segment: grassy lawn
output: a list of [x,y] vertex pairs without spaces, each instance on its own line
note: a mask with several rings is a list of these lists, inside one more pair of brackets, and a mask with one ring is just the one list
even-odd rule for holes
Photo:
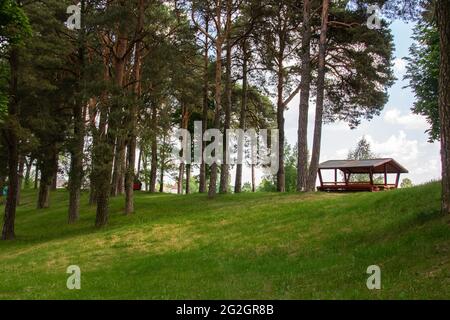
[[[95,208],[83,205],[80,223],[74,226],[66,225],[68,194],[62,190],[51,195],[52,209],[35,211],[36,198],[33,192],[25,192],[18,214],[16,227],[17,241],[0,243],[0,299],[80,299],[138,299],[365,299],[450,298],[450,226],[448,217],[442,217],[439,210],[440,200],[439,184],[434,183],[411,189],[369,194],[248,194],[220,196],[215,200],[208,200],[203,194],[191,196],[136,194],[136,215],[128,217],[122,214],[124,200],[120,198],[112,199],[110,225],[101,231],[93,228]],[[366,268],[371,265],[380,265],[382,272],[382,291],[369,291],[366,286]],[[81,290],[70,291],[66,287],[68,265],[79,265],[82,271]],[[87,203],[87,195],[83,196],[83,204]]]

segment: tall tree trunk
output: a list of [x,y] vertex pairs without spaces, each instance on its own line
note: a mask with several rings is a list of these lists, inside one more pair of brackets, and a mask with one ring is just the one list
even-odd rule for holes
[[156,192],[157,172],[158,159],[157,150],[157,143],[156,138],[152,141],[151,152],[151,162],[149,190],[150,193],[154,193]]
[[[69,176],[69,198],[68,223],[72,224],[79,220],[80,213],[80,200],[83,175],[84,138],[85,138],[85,116],[83,111],[85,106],[84,82],[85,76],[85,43],[84,26],[82,24],[79,37],[80,41],[78,52],[79,66],[80,70],[78,82],[78,98],[72,109],[73,113],[73,126],[74,124],[72,144],[70,149],[71,157],[71,164]],[[85,9],[85,0],[81,0],[81,12],[84,13]]]
[[[112,145],[115,140],[111,133],[105,131],[98,136],[98,140],[94,147],[94,151],[93,174],[90,176],[94,179],[95,191],[94,195],[97,204],[96,215],[96,221],[95,223],[96,227],[101,227],[107,224],[109,216],[109,198],[111,190],[111,178],[113,151]],[[100,122],[106,121],[108,112],[105,109],[100,114]],[[107,105],[102,107],[107,108]]]
[[177,186],[177,193],[180,195],[182,195],[184,190],[183,189],[183,184],[185,168],[185,163],[181,163],[179,167],[178,177]]
[[[108,133],[102,139],[97,148],[96,156],[100,161],[96,169],[97,173],[96,178],[97,181],[96,186],[97,208],[96,217],[96,227],[103,227],[108,223],[109,213],[109,197],[111,190],[111,177],[112,165],[113,147],[116,140],[115,133],[119,125],[119,121],[115,117],[116,110],[112,110],[111,115],[108,120]],[[117,41],[114,59],[115,83],[118,88],[123,88],[126,61],[127,57],[127,51],[128,41],[120,30]],[[106,116],[107,112],[102,112],[102,116]],[[110,108],[116,108],[119,106],[115,105]]]
[[15,237],[15,221],[17,201],[18,179],[18,175],[17,170],[19,158],[17,133],[15,131],[16,125],[13,124],[19,120],[16,118],[19,112],[18,87],[19,57],[19,49],[14,46],[11,50],[9,59],[10,69],[10,100],[8,106],[9,124],[4,132],[8,137],[7,141],[8,161],[8,193],[5,208],[5,212],[2,231],[2,240],[13,240]]
[[328,25],[329,5],[329,0],[323,0],[322,5],[322,18],[320,39],[319,48],[319,60],[318,73],[317,86],[316,107],[315,124],[311,162],[309,169],[309,177],[307,182],[306,191],[315,191],[316,187],[316,182],[320,158],[322,134],[323,116],[324,92],[325,71],[326,46]]
[[122,181],[123,177],[123,171],[125,159],[125,149],[126,151],[125,141],[122,137],[118,137],[116,143],[115,153],[114,158],[114,162],[112,179],[111,186],[111,196],[114,197],[124,193],[122,191],[123,189],[123,185]]
[[283,64],[284,50],[284,40],[280,39],[280,50],[278,60],[278,71],[277,76],[278,80],[277,87],[277,125],[279,132],[279,152],[278,157],[279,167],[277,175],[277,192],[285,192],[285,174],[284,155],[285,133],[284,104],[283,98],[284,88],[284,68]]
[[19,159],[18,178],[18,183],[17,196],[16,203],[17,201],[17,206],[20,206],[21,200],[21,191],[23,187],[24,175],[25,160],[25,156],[20,156]]
[[92,144],[93,148],[91,170],[90,179],[90,183],[89,204],[94,206],[97,202],[96,179],[96,166],[101,165],[96,161],[95,152],[99,148],[101,143],[104,143],[104,138],[106,135],[106,124],[107,116],[103,114],[108,113],[108,108],[106,104],[106,98],[102,98],[103,108],[100,113],[100,118],[99,125],[97,130],[95,126],[95,116],[92,112],[90,116],[91,123],[91,127],[93,132],[92,139]]
[[[247,44],[247,40],[244,38],[242,41],[242,49],[243,57],[242,74],[243,78],[242,85],[242,92],[239,129],[245,131],[246,127],[246,113],[248,97],[248,59]],[[238,144],[238,163],[236,168],[235,187],[234,189],[235,193],[242,193],[242,177],[243,171],[244,151],[244,144],[245,142],[244,137],[240,137],[240,140]]]
[[255,171],[256,165],[254,164],[251,165],[252,181],[252,191],[253,193],[256,192],[256,175]]
[[225,110],[224,133],[223,156],[223,161],[221,166],[220,187],[219,191],[223,194],[227,193],[228,189],[229,181],[229,164],[227,160],[229,156],[228,151],[228,147],[229,141],[226,132],[230,129],[231,121],[232,95],[232,81],[231,77],[232,59],[231,29],[231,8],[228,8],[227,24],[226,35],[226,80],[225,89],[226,101]]
[[120,163],[118,175],[117,186],[117,191],[118,195],[124,195],[125,193],[125,176],[127,168],[127,162],[126,164],[127,154],[127,147],[128,143],[124,142],[120,157]]
[[139,149],[138,162],[137,170],[136,174],[138,178],[140,177],[141,169],[142,159],[143,153],[142,149]]
[[147,192],[149,191],[149,187],[150,181],[148,177],[148,170],[147,172],[148,166],[148,157],[145,151],[143,151],[143,162],[142,160],[143,171],[145,172],[144,179],[145,187],[145,191]]
[[160,181],[159,192],[162,193],[164,192],[164,169],[162,166],[160,174]]
[[58,178],[58,158],[56,155],[56,159],[54,159],[52,175],[51,184],[51,188],[49,188],[53,191],[55,191],[57,190]]
[[[90,108],[89,113],[90,127],[93,133],[92,136],[92,158],[90,178],[90,187],[89,204],[94,206],[97,202],[96,177],[97,173],[95,168],[100,165],[100,159],[96,159],[96,151],[105,140],[107,126],[107,114],[110,108],[108,98],[108,94],[105,90],[101,96],[99,108]],[[110,80],[110,73],[109,62],[111,54],[110,50],[105,46],[102,51],[103,55],[103,79],[107,84]],[[100,115],[98,130],[96,124],[96,119],[98,115]]]
[[30,184],[31,175],[31,171],[34,159],[30,156],[29,160],[30,161],[26,162],[26,170],[24,180],[24,187],[28,187]]
[[164,184],[165,166],[165,159],[163,158],[161,158],[160,176],[160,179],[159,192],[162,193],[164,192]]
[[191,189],[190,185],[191,179],[191,166],[192,165],[188,164],[186,166],[186,195],[192,194],[191,193]]
[[39,187],[37,209],[44,209],[49,207],[50,192],[51,186],[52,177],[48,175],[47,170],[41,170],[41,177]]
[[442,212],[445,214],[450,214],[450,92],[449,88],[450,78],[450,2],[447,0],[438,0],[436,9],[438,24],[438,28],[440,36],[440,68],[439,83],[439,105],[441,128],[441,146],[442,168]]
[[304,0],[302,42],[302,60],[301,83],[301,90],[299,110],[298,137],[298,151],[297,174],[297,191],[304,191],[306,187],[306,181],[308,174],[307,170],[308,168],[308,141],[307,137],[308,131],[308,118],[310,93],[311,71],[310,53],[311,41],[311,24],[310,20],[311,16],[311,0]]
[[[205,36],[204,59],[204,73],[203,96],[202,124],[202,147],[201,154],[202,152],[202,158],[200,166],[199,183],[199,193],[207,193],[206,170],[206,165],[205,160],[203,156],[203,152],[205,149],[206,145],[203,139],[204,134],[207,129],[208,123],[209,95],[209,54],[208,56],[209,48],[209,40],[208,36]],[[207,16],[205,19],[205,28],[206,32],[209,32],[209,20]]]
[[[134,212],[134,194],[135,168],[136,157],[137,139],[137,115],[138,105],[137,105],[141,95],[141,77],[142,55],[142,46],[141,41],[137,41],[135,45],[134,78],[135,83],[134,88],[134,92],[136,96],[136,103],[132,103],[130,110],[130,131],[128,149],[127,167],[125,183],[126,200],[125,201],[125,214],[130,214]],[[144,9],[144,0],[138,0],[138,17],[137,34],[141,34],[143,29]]]
[[151,193],[155,193],[156,191],[157,173],[158,159],[158,155],[157,134],[157,128],[158,124],[157,119],[157,108],[155,104],[152,111],[152,118],[153,134],[151,144],[151,159],[150,180],[150,184],[149,188]]
[[84,144],[84,140],[85,132],[83,115],[82,111],[83,105],[81,100],[73,107],[74,119],[74,135],[73,144],[71,152],[71,164],[69,182],[69,205],[68,220],[69,224],[75,223],[79,218],[80,199],[83,176],[83,166]]
[[39,162],[40,161],[36,160],[35,169],[34,186],[34,190],[37,190],[38,189],[39,181]]
[[[183,194],[183,179],[185,172],[186,167],[186,163],[182,162],[179,167],[178,184],[178,194]],[[183,105],[182,108],[182,113],[181,128],[185,130],[188,129],[189,120],[190,116],[187,106]],[[187,137],[183,137],[183,144],[185,144]],[[184,152],[191,152],[188,150],[184,150]]]
[[49,155],[44,155],[47,157],[41,160],[41,175],[39,187],[38,201],[37,205],[37,209],[42,209],[49,208],[50,204],[50,191],[53,186],[55,167],[57,168],[58,164],[58,151],[56,150],[56,146],[52,146],[51,150]]
[[[215,43],[216,51],[215,83],[215,108],[214,125],[215,129],[220,129],[221,98],[222,92],[222,59],[223,43],[224,39],[222,30],[217,30],[218,32]],[[214,198],[217,193],[217,186],[218,164],[215,162],[211,165],[210,180],[208,195],[209,198]],[[216,10],[216,22],[218,26],[221,26],[222,22],[221,16],[222,12],[221,1],[219,1],[219,5],[217,5]]]

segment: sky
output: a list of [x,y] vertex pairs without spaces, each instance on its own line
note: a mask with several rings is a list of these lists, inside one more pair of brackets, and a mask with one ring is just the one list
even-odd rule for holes
[[[355,147],[357,143],[363,136],[370,142],[373,152],[380,157],[393,158],[409,170],[409,174],[405,174],[401,178],[410,178],[415,185],[425,183],[431,180],[439,180],[441,175],[439,143],[428,143],[428,136],[425,132],[429,127],[424,117],[412,114],[411,109],[415,100],[413,92],[408,88],[404,88],[409,82],[402,80],[406,70],[406,63],[401,59],[407,56],[413,40],[411,38],[414,24],[395,21],[391,25],[395,46],[395,64],[394,69],[397,80],[389,90],[389,100],[380,116],[376,117],[370,121],[365,121],[356,129],[350,129],[346,123],[340,123],[328,124],[323,127],[321,162],[333,159],[346,159],[349,151]],[[289,105],[285,115],[286,121],[286,137],[289,144],[295,145],[297,140],[298,113],[299,97],[298,95]],[[309,120],[309,150],[312,149],[312,141],[315,105],[311,102]],[[250,173],[248,169],[244,171],[244,181],[251,181]],[[258,171],[258,180],[260,180],[262,173]]]

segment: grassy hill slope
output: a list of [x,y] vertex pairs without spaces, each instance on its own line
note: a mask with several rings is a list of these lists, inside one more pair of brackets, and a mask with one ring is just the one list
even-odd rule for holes
[[[95,207],[82,206],[81,222],[74,226],[66,225],[68,194],[62,190],[52,194],[52,209],[35,211],[35,194],[26,191],[18,214],[16,231],[18,238],[15,242],[0,242],[0,299],[46,298],[67,299],[85,298],[204,299],[330,299],[355,298],[359,299],[450,298],[450,231],[449,218],[441,216],[439,209],[439,185],[435,183],[411,189],[369,194],[248,194],[220,196],[212,201],[201,195],[188,196],[136,194],[136,214],[129,217],[122,215],[123,198],[112,199],[110,225],[101,231],[93,228]],[[371,265],[379,265],[382,270],[382,291],[369,291],[366,286],[366,268]],[[69,291],[66,287],[68,265],[79,265],[82,272],[81,291]],[[87,203],[87,195],[83,195],[83,203]]]

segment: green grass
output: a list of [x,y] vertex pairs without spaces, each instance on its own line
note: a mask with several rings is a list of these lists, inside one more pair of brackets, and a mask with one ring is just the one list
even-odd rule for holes
[[[35,211],[35,193],[25,192],[22,205],[18,211],[16,227],[17,241],[0,243],[0,299],[205,299],[446,299],[450,298],[450,219],[439,214],[440,190],[437,182],[411,189],[381,193],[341,194],[248,194],[220,196],[212,201],[201,195],[188,196],[136,194],[136,214],[128,217],[122,214],[123,198],[112,199],[109,227],[99,230],[93,228],[95,209],[86,205],[82,206],[81,221],[75,226],[66,225],[68,196],[63,190],[52,194],[52,208],[47,210]],[[369,291],[366,286],[366,268],[371,265],[379,265],[382,270],[382,291]],[[66,270],[69,265],[79,265],[82,272],[82,290],[69,291],[66,287]],[[87,203],[87,195],[83,196],[83,204]]]

